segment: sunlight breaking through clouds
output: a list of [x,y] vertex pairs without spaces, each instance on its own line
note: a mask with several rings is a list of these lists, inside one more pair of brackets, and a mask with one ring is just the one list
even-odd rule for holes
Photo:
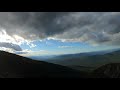
[[32,41],[25,40],[24,38],[17,35],[10,36],[6,31],[4,28],[0,28],[0,50],[11,52],[14,53],[12,52],[18,51],[22,51],[22,49],[20,47],[21,44],[26,43],[27,43],[27,45],[31,48],[35,47],[37,46],[33,44]]
[[[23,39],[28,40],[45,39],[50,37],[54,39],[60,40],[64,42],[65,41],[72,42],[76,41],[77,42],[90,42],[91,45],[96,43],[97,44],[115,43],[117,45],[119,45],[120,39],[117,35],[115,34],[120,32],[119,27],[120,29],[120,12],[0,12],[0,25],[5,28],[7,33],[11,36],[16,35],[18,35],[14,37],[18,40],[17,42],[21,43],[22,39],[24,41]],[[108,36],[105,35],[108,34]],[[31,48],[33,46],[32,44]]]
[[[46,41],[46,44],[44,48],[51,47],[49,48],[53,48],[53,47],[56,43],[60,41],[60,42],[64,43],[68,42],[73,43],[79,42],[80,43],[87,43],[88,45],[95,46],[99,46],[103,45],[110,46],[120,46],[120,12],[0,12],[0,45],[1,49],[10,51],[12,51],[7,49],[12,49],[16,51],[22,51],[23,49],[22,45],[25,46],[24,49],[28,49],[33,50],[39,48],[36,46],[42,46],[34,43],[36,40],[40,41],[39,44],[45,43],[44,42],[45,40],[49,40],[50,41],[54,40],[57,41],[55,44],[50,42]],[[68,48],[67,45],[58,45],[57,48]]]

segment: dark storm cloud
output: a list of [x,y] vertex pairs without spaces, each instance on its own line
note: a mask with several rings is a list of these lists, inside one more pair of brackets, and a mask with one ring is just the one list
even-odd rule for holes
[[76,41],[91,42],[93,44],[100,44],[107,43],[111,43],[115,42],[114,43],[119,45],[120,39],[120,33],[119,35],[120,31],[120,13],[116,12],[78,12],[74,13],[70,13],[69,15],[64,16],[59,19],[57,20],[59,20],[59,24],[61,24],[61,26],[67,27],[64,33],[62,34],[55,35],[56,38],[60,38],[64,40],[66,39],[66,41]]
[[18,45],[10,43],[0,42],[0,47],[10,48],[16,51],[22,51],[21,47]]
[[65,14],[66,13],[54,12],[0,12],[0,25],[5,28],[6,28],[7,32],[11,35],[14,35],[12,34],[16,33],[20,35],[22,35],[26,38],[30,38],[28,39],[32,38],[31,39],[35,37],[35,38],[37,37],[44,38],[50,35],[55,35],[53,34],[59,33],[65,30],[60,27],[62,26],[57,25],[55,21],[54,20],[58,17]]
[[29,39],[33,40],[34,39],[51,37],[59,39],[66,41],[72,41],[89,42],[95,44],[109,43],[113,43],[113,42],[117,45],[119,45],[120,39],[120,13],[118,12],[0,12],[0,26],[6,28],[7,33],[10,35],[16,34],[21,36],[25,38],[25,39]]

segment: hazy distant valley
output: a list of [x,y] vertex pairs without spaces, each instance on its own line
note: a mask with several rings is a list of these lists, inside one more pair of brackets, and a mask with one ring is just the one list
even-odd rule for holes
[[38,56],[28,57],[36,60],[40,60],[52,63],[61,65],[70,67],[74,69],[86,71],[90,71],[95,69],[103,65],[111,63],[120,63],[120,51],[119,49],[117,50],[106,51],[96,52],[81,53],[75,54],[71,54],[61,55],[45,56]]

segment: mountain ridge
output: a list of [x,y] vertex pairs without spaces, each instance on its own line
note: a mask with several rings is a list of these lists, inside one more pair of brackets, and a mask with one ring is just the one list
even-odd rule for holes
[[110,53],[107,53],[103,55],[94,55],[90,56],[76,57],[69,56],[69,58],[67,59],[65,58],[64,60],[64,57],[61,59],[58,58],[57,60],[57,58],[50,61],[49,62],[62,65],[67,66],[74,66],[72,65],[80,66],[93,67],[97,67],[101,66],[105,64],[112,63],[120,63],[120,50],[115,51]]
[[106,64],[96,69],[92,72],[94,76],[95,74],[95,77],[102,78],[120,78],[120,63],[108,63],[110,64]]
[[3,78],[37,78],[35,77],[39,78],[43,78],[56,77],[62,78],[60,77],[65,77],[67,78],[72,77],[77,78],[75,77],[82,78],[87,77],[87,74],[84,72],[80,72],[76,70],[72,69],[71,68],[59,65],[46,62],[42,61],[38,61],[30,59],[20,56],[10,53],[2,51],[0,51],[0,77]]

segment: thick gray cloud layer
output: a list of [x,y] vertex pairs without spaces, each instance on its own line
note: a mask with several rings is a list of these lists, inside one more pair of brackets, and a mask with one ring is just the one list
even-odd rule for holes
[[0,26],[6,28],[7,33],[10,35],[16,34],[21,36],[25,38],[26,39],[31,39],[31,40],[35,39],[51,37],[59,39],[66,41],[72,41],[87,42],[91,44],[109,44],[120,45],[120,13],[118,12],[0,12]]
[[58,17],[65,14],[66,13],[48,12],[0,12],[0,25],[5,28],[6,28],[7,32],[11,35],[15,34],[15,33],[24,37],[25,38],[29,39],[44,38],[50,35],[57,34],[55,33],[61,32],[64,30],[60,28],[62,27],[59,27],[54,20]]
[[3,47],[12,49],[16,51],[22,51],[22,50],[19,45],[14,44],[10,43],[1,42],[3,43],[1,43],[0,41],[0,47]]

